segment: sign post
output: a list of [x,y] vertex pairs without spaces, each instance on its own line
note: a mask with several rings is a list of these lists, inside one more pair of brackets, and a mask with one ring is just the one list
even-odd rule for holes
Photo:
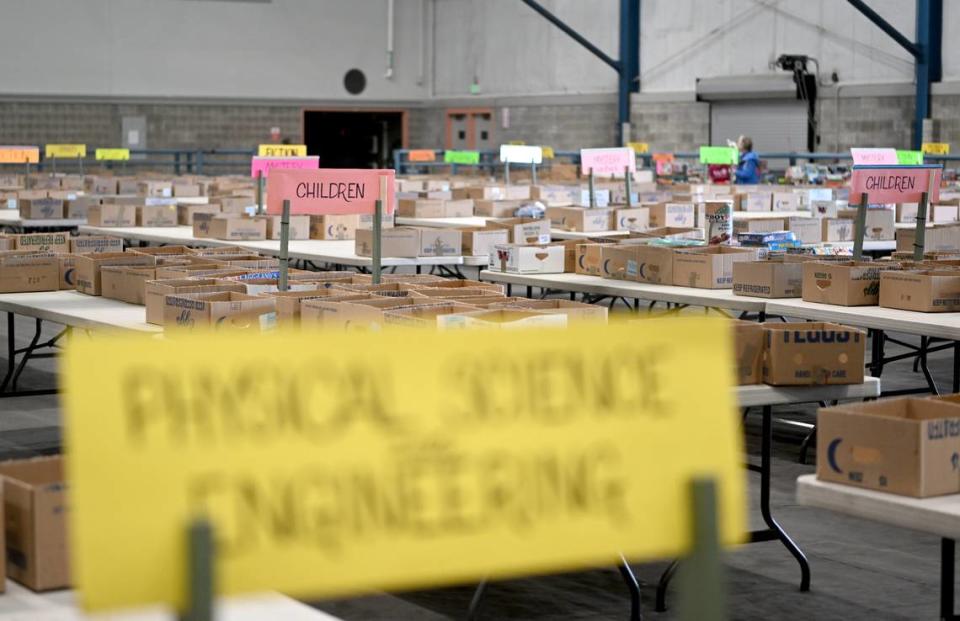
[[861,199],[858,204],[855,221],[855,229],[853,253],[853,257],[855,261],[861,261],[863,257],[863,248],[865,236],[866,218],[866,213],[868,206],[868,195],[865,193],[861,195]]
[[258,170],[256,174],[257,180],[257,214],[262,215],[264,211],[263,196],[263,170]]
[[372,280],[374,285],[381,284],[382,256],[382,226],[383,206],[384,200],[387,194],[387,177],[380,177],[379,190],[378,198],[375,202],[373,217],[372,244]]
[[626,204],[627,208],[632,208],[632,194],[631,181],[632,175],[628,166],[624,170],[624,175],[626,198]]
[[510,163],[528,164],[532,165],[541,164],[543,159],[543,151],[541,147],[537,146],[529,146],[521,144],[509,144],[500,146],[500,161],[504,164],[505,184],[510,186]]
[[281,226],[281,232],[279,266],[279,291],[288,291],[289,252],[289,235],[290,201],[285,199],[282,203]]
[[594,175],[598,174],[615,178],[624,175],[628,198],[626,203],[630,206],[630,175],[636,171],[636,153],[634,149],[629,147],[580,149],[581,161],[581,174],[590,174],[590,207],[596,207],[594,191]]

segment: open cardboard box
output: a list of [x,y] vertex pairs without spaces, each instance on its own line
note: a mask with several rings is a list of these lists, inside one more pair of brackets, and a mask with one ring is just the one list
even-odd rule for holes
[[673,255],[673,285],[713,289],[733,288],[733,266],[736,262],[747,261],[757,261],[759,249],[724,246],[707,246],[703,247],[676,250]]
[[112,252],[123,252],[124,248],[123,239],[118,237],[100,236],[78,236],[70,239],[70,247],[69,252],[75,254],[82,254]]
[[49,253],[38,253],[31,251],[14,251],[0,251],[0,293],[16,293],[25,292],[58,291],[60,282],[60,263],[56,255]]
[[265,330],[274,327],[276,322],[276,301],[270,297],[249,295],[232,291],[210,293],[180,293],[164,296],[163,318],[165,329],[173,327],[190,329],[202,326],[209,326],[219,328],[227,327],[241,329]]
[[560,313],[553,313],[527,309],[508,308],[510,309],[486,309],[469,312],[453,313],[441,315],[436,318],[437,328],[445,329],[484,328],[511,329],[521,329],[541,327],[563,328],[567,325],[567,315]]
[[148,281],[144,284],[144,292],[146,311],[146,323],[164,325],[164,298],[168,295],[198,293],[234,292],[243,293],[245,289],[242,285],[235,283],[225,283],[213,278],[182,278]]
[[735,372],[737,383],[741,385],[761,384],[764,356],[764,337],[763,324],[751,321],[731,320],[732,325],[735,360]]
[[538,299],[516,298],[508,300],[504,297],[504,301],[489,306],[490,309],[529,309],[542,312],[563,314],[567,316],[568,322],[585,321],[606,322],[608,318],[608,309],[604,306],[560,299]]
[[879,300],[880,286],[880,274],[882,269],[898,269],[900,265],[893,263],[884,265],[879,262],[836,261],[832,262],[818,261],[810,261],[803,264],[803,274],[802,297],[804,301],[845,306],[854,306],[877,305]]
[[864,380],[864,357],[866,336],[863,331],[831,323],[812,322],[808,323],[763,323],[765,341],[764,345],[763,380],[767,384],[784,386],[801,385],[861,384]]
[[733,265],[733,291],[735,295],[766,298],[792,298],[801,297],[803,280],[803,263],[778,260],[769,260],[765,261],[748,261],[738,262]]
[[885,270],[880,272],[880,282],[879,305],[883,307],[922,312],[960,312],[960,269],[944,269],[913,271],[903,271]]
[[105,266],[114,265],[143,266],[157,266],[157,260],[155,256],[128,252],[122,253],[93,253],[81,255],[77,255],[75,268],[76,280],[76,290],[87,295],[100,296],[102,291],[101,268]]

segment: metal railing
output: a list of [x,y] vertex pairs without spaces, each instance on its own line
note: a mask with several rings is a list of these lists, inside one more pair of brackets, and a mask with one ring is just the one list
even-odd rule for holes
[[106,169],[118,174],[133,173],[146,169],[168,169],[174,174],[249,174],[251,158],[256,155],[256,149],[130,149],[131,158],[126,161],[97,161],[94,156],[96,149],[88,146],[88,156],[84,158],[41,158],[40,163],[28,165],[20,164],[0,164],[0,170],[13,170],[18,169],[43,172],[85,173],[93,169]]

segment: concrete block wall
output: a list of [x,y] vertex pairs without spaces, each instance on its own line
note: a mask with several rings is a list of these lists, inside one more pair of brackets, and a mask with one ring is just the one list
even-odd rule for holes
[[700,146],[710,143],[710,109],[708,103],[692,101],[664,102],[646,102],[635,98],[631,105],[631,140],[648,143],[653,151],[678,152],[688,152],[697,151]]
[[[868,147],[886,147],[907,148],[911,145],[914,111],[914,98],[910,96],[864,96],[858,97],[823,98],[819,100],[820,143],[817,150],[825,152],[843,152],[853,146]],[[934,106],[938,98],[934,98]]]
[[960,153],[960,116],[957,112],[960,108],[960,95],[937,95],[932,98],[931,109],[931,117],[937,120],[937,132],[934,141],[950,143],[953,154]]
[[509,127],[503,128],[503,108],[498,109],[495,137],[496,142],[504,143],[514,140],[522,140],[529,144],[538,144],[552,147],[556,150],[577,150],[581,148],[615,146],[617,138],[617,113],[615,104],[575,104],[571,105],[525,105],[509,106]]

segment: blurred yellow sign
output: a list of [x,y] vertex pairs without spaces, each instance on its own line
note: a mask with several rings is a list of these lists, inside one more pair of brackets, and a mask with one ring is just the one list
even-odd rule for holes
[[86,157],[87,150],[85,144],[47,144],[45,147],[45,158],[81,158]]
[[691,549],[690,479],[707,474],[717,479],[720,533],[725,544],[742,540],[746,528],[742,436],[733,399],[733,357],[727,321],[683,318],[614,325],[580,325],[559,335],[544,331],[432,331],[250,333],[195,333],[164,340],[122,335],[70,341],[63,364],[73,576],[85,608],[101,609],[157,602],[183,605],[186,585],[186,529],[193,516],[209,516],[216,537],[218,589],[224,594],[275,589],[295,596],[330,597],[371,590],[412,588],[613,564],[621,553],[633,560],[674,557]]
[[125,161],[130,159],[130,150],[126,148],[98,148],[95,152],[96,160],[107,161]]
[[510,145],[526,145],[526,142],[523,140],[512,140],[507,143]]
[[306,145],[265,144],[260,144],[258,148],[258,157],[307,157],[307,149]]
[[628,146],[632,148],[636,154],[645,154],[649,152],[649,144],[644,142],[628,142]]
[[0,146],[0,164],[39,163],[39,148],[32,146]]
[[922,143],[922,147],[921,151],[925,154],[936,155],[949,155],[950,151],[950,147],[949,143]]
[[542,149],[542,159],[554,159],[555,155],[553,147],[544,146]]

